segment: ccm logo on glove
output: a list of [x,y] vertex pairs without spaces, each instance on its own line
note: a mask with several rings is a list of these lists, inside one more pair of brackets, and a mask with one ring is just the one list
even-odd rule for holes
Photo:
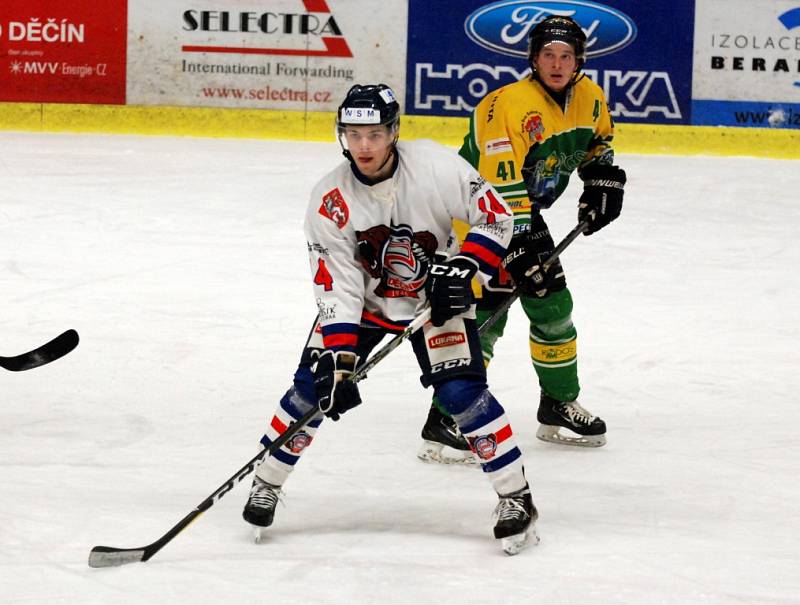
[[466,258],[457,256],[445,262],[439,262],[431,264],[425,285],[428,300],[431,308],[431,323],[437,327],[442,326],[445,322],[454,317],[469,310],[473,302],[473,295],[470,281],[477,271],[477,265]]
[[475,272],[475,267],[461,267],[456,265],[444,264],[433,264],[430,269],[430,274],[436,276],[440,276],[452,278],[466,279],[470,279]]

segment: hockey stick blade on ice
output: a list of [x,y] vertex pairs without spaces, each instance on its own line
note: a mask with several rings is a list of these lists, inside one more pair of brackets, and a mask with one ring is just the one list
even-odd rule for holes
[[318,408],[314,407],[293,424],[267,448],[262,450],[215,491],[210,495],[165,534],[154,542],[146,546],[138,548],[122,548],[103,546],[97,546],[91,549],[88,561],[89,566],[97,568],[118,566],[130,563],[147,561],[196,519],[236,486],[240,482],[253,472],[258,462],[278,449],[319,412]]
[[[258,462],[279,449],[309,422],[321,413],[315,405],[301,418],[288,426],[286,430],[267,447],[262,450],[158,540],[146,546],[138,548],[121,548],[105,546],[96,546],[91,550],[88,561],[90,567],[101,568],[147,561],[203,513],[229,492],[240,482],[253,472]],[[430,319],[430,308],[425,308],[403,331],[392,339],[357,370],[350,379],[357,382],[363,379],[371,369]]]
[[66,331],[47,343],[31,351],[12,357],[4,357],[0,356],[0,366],[11,371],[24,371],[44,365],[56,360],[64,356],[76,348],[79,342],[79,335],[75,330],[71,329]]
[[[589,222],[585,220],[577,224],[562,240],[556,247],[549,257],[542,263],[546,271],[559,257],[570,244],[585,230]],[[496,323],[510,308],[520,295],[516,291],[506,298],[503,302],[479,327],[479,333],[482,335]]]

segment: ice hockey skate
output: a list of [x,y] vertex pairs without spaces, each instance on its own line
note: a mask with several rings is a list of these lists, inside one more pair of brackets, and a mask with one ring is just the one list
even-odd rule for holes
[[256,476],[254,479],[248,499],[243,511],[243,518],[254,527],[254,538],[256,542],[260,542],[262,535],[262,530],[270,526],[273,521],[276,507],[278,502],[282,496],[282,491],[280,487],[269,484]]
[[516,555],[530,543],[534,545],[538,544],[540,540],[535,527],[535,523],[538,518],[538,513],[532,501],[530,489],[527,485],[522,489],[505,496],[500,496],[500,501],[495,509],[494,514],[497,520],[494,530],[495,538],[501,540],[503,551],[509,555]]
[[537,416],[540,425],[536,436],[541,440],[554,443],[585,447],[600,447],[606,444],[606,426],[603,420],[593,415],[585,409],[576,401],[563,402],[542,393]]
[[451,417],[446,416],[440,412],[436,406],[432,404],[425,424],[421,432],[423,442],[418,452],[418,457],[423,461],[447,464],[457,464],[478,467],[479,461],[470,449],[466,440]]

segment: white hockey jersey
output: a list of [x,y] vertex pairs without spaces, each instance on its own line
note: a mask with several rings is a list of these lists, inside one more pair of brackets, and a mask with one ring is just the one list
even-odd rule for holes
[[478,267],[477,277],[483,284],[495,272],[512,235],[513,215],[502,196],[454,151],[430,141],[414,141],[397,143],[399,162],[392,177],[372,186],[359,181],[347,160],[323,178],[313,189],[305,221],[305,232],[323,340],[326,348],[337,350],[352,350],[356,347],[359,324],[398,329],[412,320],[426,299],[424,286],[431,261],[437,253],[446,253],[453,245],[452,220],[457,219],[471,226],[457,255],[471,259]]

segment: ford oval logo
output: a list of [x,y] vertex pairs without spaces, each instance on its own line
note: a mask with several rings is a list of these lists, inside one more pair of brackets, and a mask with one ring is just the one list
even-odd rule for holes
[[465,22],[465,30],[468,37],[480,46],[505,55],[527,57],[527,36],[536,24],[551,15],[570,16],[580,24],[587,36],[587,57],[595,57],[613,53],[627,46],[636,38],[637,30],[635,23],[630,17],[620,11],[597,3],[584,0],[502,0],[479,8],[468,16]]

